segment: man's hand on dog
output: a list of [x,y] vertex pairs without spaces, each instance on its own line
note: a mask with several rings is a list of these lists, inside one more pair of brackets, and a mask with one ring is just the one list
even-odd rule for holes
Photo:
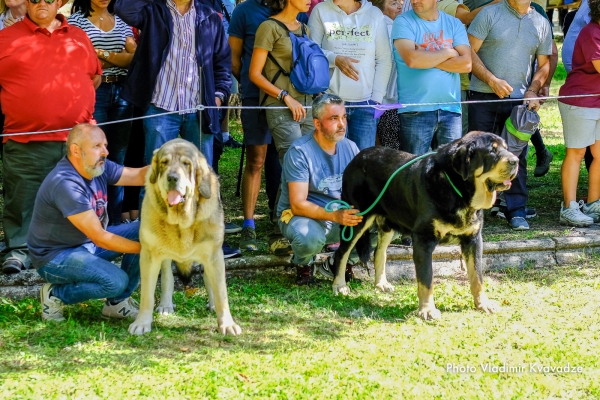
[[345,209],[343,210],[338,210],[334,213],[335,217],[334,221],[341,225],[348,226],[355,226],[362,221],[363,217],[354,215],[361,211],[354,209]]

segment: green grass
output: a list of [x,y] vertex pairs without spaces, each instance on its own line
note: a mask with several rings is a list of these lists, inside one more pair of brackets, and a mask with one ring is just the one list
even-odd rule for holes
[[[232,315],[245,331],[239,337],[225,337],[215,333],[216,318],[205,309],[206,298],[204,288],[191,297],[176,292],[177,315],[157,317],[152,333],[136,338],[127,333],[128,323],[100,319],[101,301],[92,301],[67,308],[68,322],[58,325],[41,323],[39,301],[29,299],[17,302],[5,301],[0,306],[0,398],[242,398],[442,398],[600,398],[600,383],[597,356],[600,351],[599,328],[600,272],[597,259],[581,265],[548,270],[511,270],[486,276],[489,295],[503,306],[501,313],[489,316],[474,310],[466,278],[444,278],[436,281],[436,301],[443,319],[426,324],[415,315],[417,304],[415,283],[402,280],[391,295],[374,292],[372,282],[354,283],[349,298],[333,297],[328,280],[313,288],[294,287],[292,274],[270,271],[247,277],[231,277],[228,283]],[[582,368],[582,373],[529,373],[529,363],[547,367],[567,365]],[[503,365],[527,367],[524,373],[484,373],[479,364]],[[447,364],[476,367],[476,372],[462,374],[446,372]]]

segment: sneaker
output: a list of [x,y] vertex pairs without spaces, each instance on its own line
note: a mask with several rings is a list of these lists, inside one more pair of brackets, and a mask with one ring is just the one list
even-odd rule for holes
[[25,269],[25,267],[23,263],[19,260],[15,258],[8,258],[2,265],[2,272],[5,274],[13,274],[18,273]]
[[321,262],[317,265],[316,270],[320,274],[324,277],[330,279],[334,279],[334,275],[331,269],[331,265],[333,265],[334,260],[333,256],[330,256],[325,262]]
[[242,231],[242,228],[239,226],[233,223],[229,222],[225,222],[225,232],[226,234],[230,234],[237,233]]
[[139,303],[130,297],[114,305],[110,304],[110,303],[107,299],[102,310],[102,315],[105,317],[120,319],[131,318],[129,319],[135,320],[139,312]]
[[223,142],[223,146],[225,147],[236,148],[240,148],[243,146],[242,143],[239,142],[234,139],[233,136],[230,135],[229,139],[228,140]]
[[296,265],[297,273],[296,280],[296,284],[301,286],[314,284],[315,282],[313,265]]
[[226,242],[223,242],[222,248],[224,256],[224,259],[234,258],[241,257],[242,253],[240,249],[238,248],[233,248],[229,246]]
[[553,160],[553,153],[546,148],[542,154],[536,154],[537,159],[536,162],[536,167],[534,171],[534,177],[541,177],[547,174],[549,170],[551,161]]
[[589,203],[585,204],[582,200],[582,205],[581,209],[583,213],[584,214],[589,217],[593,219],[594,222],[599,222],[600,220],[600,200],[596,200],[596,201]]
[[286,256],[294,253],[293,252],[290,242],[280,234],[272,236],[269,240],[269,249],[271,253],[277,256]]
[[53,285],[49,283],[45,283],[42,287],[40,291],[40,299],[42,307],[42,321],[53,321],[60,322],[65,320],[63,313],[63,302],[56,297],[51,295],[51,292]]
[[[537,213],[535,208],[527,208],[525,209],[526,213],[525,218],[528,219],[532,218],[537,217]],[[498,207],[498,209],[496,212],[496,216],[500,218],[506,218],[504,213],[506,210],[502,207]]]
[[240,248],[244,250],[256,251],[258,247],[255,229],[250,226],[246,226],[248,227],[243,228],[241,232]]
[[585,207],[583,200],[579,202],[571,201],[568,208],[564,208],[564,204],[565,203],[561,202],[561,206],[559,222],[566,225],[581,227],[587,227],[594,223],[594,218],[590,215],[586,215],[586,213],[581,211],[581,207]]
[[513,230],[519,231],[524,230],[529,230],[529,226],[525,218],[521,217],[512,217],[514,218],[510,219],[509,224]]
[[[327,261],[318,264],[315,269],[319,273],[326,278],[334,279],[334,275],[331,269],[331,265],[333,265],[334,261],[333,255],[332,257],[328,257]],[[355,280],[353,269],[353,265],[347,263],[345,274],[345,278],[346,282],[350,282],[351,280]]]

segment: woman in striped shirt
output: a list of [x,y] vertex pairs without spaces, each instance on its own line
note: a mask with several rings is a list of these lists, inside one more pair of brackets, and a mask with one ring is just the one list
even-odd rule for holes
[[[101,62],[103,70],[102,81],[96,92],[96,101],[94,117],[98,123],[114,121],[131,118],[133,113],[133,106],[119,96],[127,75],[127,69],[132,61],[136,46],[133,36],[132,29],[113,13],[115,0],[75,0],[71,9],[72,14],[68,20],[69,24],[81,28],[89,36]],[[107,137],[109,154],[108,158],[117,163],[123,165],[130,137],[131,121],[101,126]],[[108,191],[108,211],[110,224],[117,225],[121,223],[122,217],[123,187],[109,186]]]

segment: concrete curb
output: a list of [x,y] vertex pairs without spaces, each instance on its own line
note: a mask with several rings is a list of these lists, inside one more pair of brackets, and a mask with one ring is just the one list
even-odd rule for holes
[[[511,267],[515,268],[534,267],[547,267],[577,263],[595,253],[600,253],[600,235],[577,232],[583,236],[575,236],[515,241],[488,242],[484,244],[484,265],[486,270],[499,270]],[[29,296],[37,296],[41,286],[44,282],[36,271],[29,270],[13,275],[0,275],[0,297],[18,299]],[[388,280],[393,282],[403,278],[415,279],[415,274],[411,247],[391,245],[388,249],[388,256],[386,268]],[[435,276],[450,276],[458,274],[464,274],[459,246],[438,246],[433,254],[433,265]],[[226,261],[226,268],[229,272],[291,266],[291,256],[279,257],[272,255],[258,255],[229,260]],[[194,268],[194,281],[200,278],[201,268]],[[324,254],[319,257],[323,259],[328,254]],[[359,271],[364,274],[368,271]]]

